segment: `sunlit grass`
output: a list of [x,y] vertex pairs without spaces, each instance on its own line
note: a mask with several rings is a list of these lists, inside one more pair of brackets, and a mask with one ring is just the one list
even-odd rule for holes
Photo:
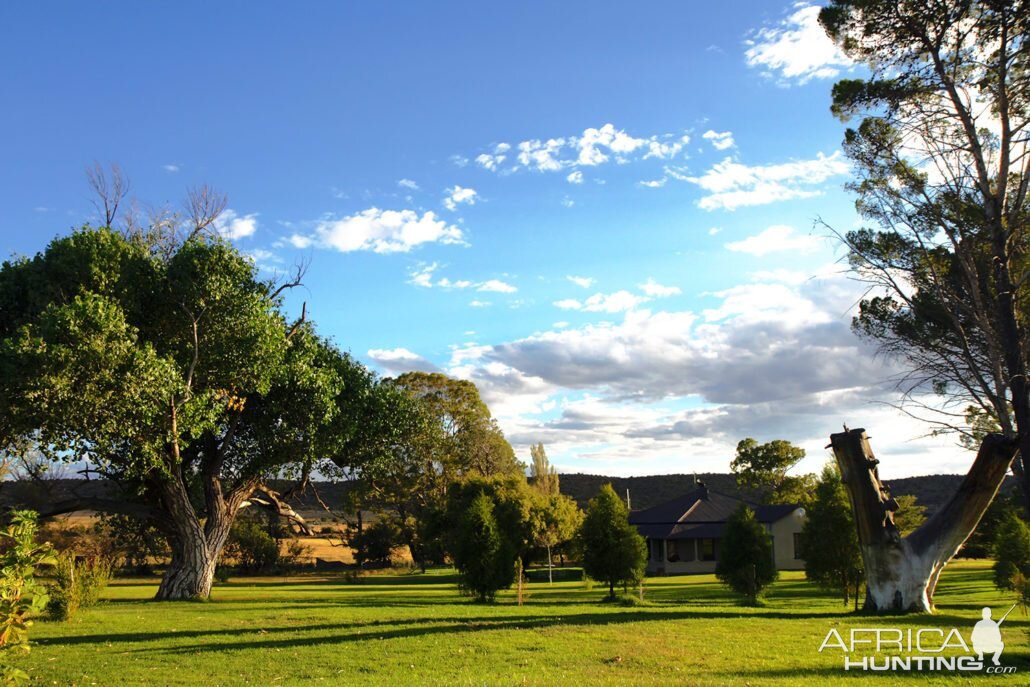
[[[42,685],[299,685],[319,683],[357,685],[853,685],[856,674],[843,672],[840,652],[817,652],[831,626],[845,634],[850,627],[897,626],[958,627],[966,637],[984,605],[1007,609],[1012,599],[992,588],[988,563],[960,562],[948,567],[937,594],[938,615],[897,618],[854,616],[834,598],[806,583],[801,573],[783,573],[761,608],[744,608],[709,575],[649,579],[644,606],[601,603],[605,588],[588,589],[583,582],[531,583],[524,607],[515,606],[513,592],[501,593],[495,605],[476,605],[458,594],[451,574],[372,576],[350,586],[331,578],[247,578],[218,586],[208,603],[151,603],[155,581],[119,581],[108,590],[107,601],[66,623],[40,622],[34,628],[33,654],[18,661]],[[1009,684],[1026,684],[1030,663],[1026,617],[1017,609],[1004,624],[1005,664],[1017,666],[1019,674],[1006,676],[927,674],[864,675],[862,679],[881,683],[956,684],[991,679]]]

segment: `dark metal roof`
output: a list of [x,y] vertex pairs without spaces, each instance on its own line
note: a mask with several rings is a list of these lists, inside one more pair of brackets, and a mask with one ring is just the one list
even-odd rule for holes
[[717,538],[722,536],[726,522],[742,503],[747,503],[755,511],[757,519],[762,523],[771,524],[791,514],[799,506],[790,504],[759,506],[700,486],[692,492],[649,509],[634,512],[629,515],[629,522],[635,526],[643,537],[659,539]]

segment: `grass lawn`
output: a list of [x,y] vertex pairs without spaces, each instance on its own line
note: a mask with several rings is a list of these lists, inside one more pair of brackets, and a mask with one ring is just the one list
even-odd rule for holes
[[517,607],[512,592],[502,593],[495,605],[475,605],[457,593],[452,575],[375,575],[351,585],[320,578],[245,578],[218,586],[208,603],[157,603],[148,601],[157,588],[154,581],[118,581],[107,590],[107,601],[64,623],[42,621],[33,626],[33,653],[15,661],[40,684],[73,685],[580,685],[747,685],[964,684],[984,682],[1030,685],[1030,622],[1017,607],[1002,626],[1006,647],[1002,664],[1018,667],[1015,675],[928,673],[844,673],[840,651],[817,652],[829,628],[836,628],[846,638],[850,627],[958,627],[966,641],[985,604],[1002,614],[1013,602],[991,586],[989,563],[960,561],[948,566],[938,589],[936,616],[880,618],[853,616],[836,600],[805,582],[801,573],[782,573],[763,608],[743,608],[709,575],[648,579],[646,606],[600,603],[606,589],[587,589],[583,582],[531,583],[526,605]]

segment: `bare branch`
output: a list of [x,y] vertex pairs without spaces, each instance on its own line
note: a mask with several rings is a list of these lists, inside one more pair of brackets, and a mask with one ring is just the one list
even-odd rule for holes
[[94,194],[93,205],[103,218],[103,226],[113,227],[120,204],[129,192],[129,183],[117,163],[112,163],[108,172],[99,162],[94,162],[92,166],[86,168],[87,181]]

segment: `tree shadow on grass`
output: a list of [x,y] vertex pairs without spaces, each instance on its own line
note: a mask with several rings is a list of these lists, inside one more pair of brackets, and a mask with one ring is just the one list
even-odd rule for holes
[[[486,631],[537,629],[561,626],[606,625],[659,621],[684,621],[722,619],[740,617],[738,612],[700,611],[635,611],[593,612],[563,615],[519,615],[394,619],[381,621],[326,623],[261,628],[254,625],[219,629],[86,635],[37,639],[34,643],[40,647],[85,644],[111,645],[116,644],[158,642],[169,640],[201,640],[219,637],[243,640],[177,647],[138,648],[132,651],[151,653],[188,653],[339,644],[357,641],[380,640]],[[778,613],[763,613],[760,617],[769,618],[803,620],[807,618],[833,616]],[[306,633],[337,633],[327,636],[310,636]],[[276,638],[286,634],[305,636],[286,638]]]

